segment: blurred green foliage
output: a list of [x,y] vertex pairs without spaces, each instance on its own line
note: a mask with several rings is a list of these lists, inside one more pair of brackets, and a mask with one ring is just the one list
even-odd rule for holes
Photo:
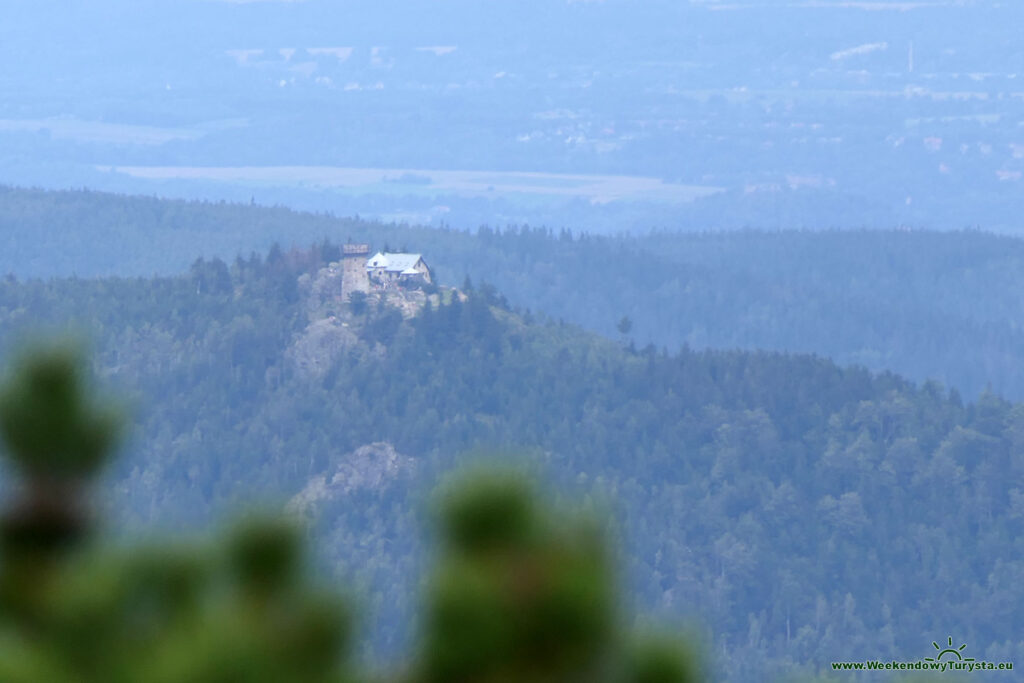
[[[206,543],[117,548],[101,542],[89,509],[89,491],[100,465],[111,457],[121,423],[117,411],[92,396],[83,365],[71,346],[55,346],[24,356],[0,395],[0,429],[7,455],[21,473],[21,488],[0,517],[0,681],[16,683],[247,682],[271,683],[366,680],[371,675],[357,673],[346,655],[351,638],[348,608],[336,591],[319,587],[305,568],[299,530],[281,518],[248,519]],[[610,558],[596,525],[544,507],[524,477],[506,473],[476,474],[443,491],[440,518],[441,553],[428,585],[419,642],[411,659],[387,675],[412,682],[587,682],[686,683],[699,680],[695,660],[688,649],[635,638],[621,628]]]
[[81,400],[84,378],[73,347],[67,344],[54,347],[26,358],[0,396],[0,427],[12,458],[18,467],[30,477],[49,477],[65,479],[94,473],[109,455],[118,435],[119,417],[115,410],[104,405],[94,405]]

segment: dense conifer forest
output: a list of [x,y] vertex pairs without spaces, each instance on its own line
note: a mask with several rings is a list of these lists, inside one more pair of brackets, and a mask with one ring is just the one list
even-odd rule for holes
[[77,348],[51,341],[10,362],[0,393],[0,441],[16,486],[6,488],[0,520],[0,679],[10,683],[109,683],[113,681],[273,683],[349,683],[384,680],[396,683],[446,683],[453,680],[576,681],[583,683],[696,683],[706,677],[700,654],[677,634],[634,628],[620,602],[607,540],[592,517],[540,500],[530,480],[511,466],[461,473],[436,491],[436,565],[424,577],[417,645],[373,669],[352,658],[353,613],[340,588],[310,570],[296,521],[263,512],[235,522],[228,530],[187,539],[153,539],[126,544],[105,534],[94,511],[95,479],[114,454],[123,430],[123,412],[107,398],[95,396],[95,385]]
[[635,236],[598,237],[559,228],[485,226],[471,232],[379,223],[297,212],[278,207],[175,201],[83,191],[51,192],[0,187],[0,272],[18,277],[174,275],[186,271],[197,257],[218,257],[230,265],[237,255],[265,254],[275,242],[300,248],[325,239],[338,243],[350,239],[423,252],[442,284],[459,285],[465,276],[497,286],[514,308],[543,313],[615,338],[623,316],[632,322],[630,336],[641,347],[651,343],[674,352],[681,348],[756,349],[818,353],[841,363],[894,371],[920,382],[933,378],[973,399],[986,389],[1014,399],[1024,399],[1024,299],[1024,240],[974,231],[948,232],[874,230],[848,231],[679,233],[667,231]]
[[[989,392],[970,402],[936,382],[914,383],[896,375],[837,365],[823,357],[766,351],[676,350],[601,338],[565,321],[514,305],[494,286],[469,278],[461,296],[441,297],[412,318],[371,300],[359,308],[314,297],[310,278],[339,255],[338,246],[322,242],[310,250],[271,249],[266,257],[195,261],[185,274],[150,278],[9,279],[0,286],[0,332],[8,349],[30,329],[73,330],[92,339],[96,372],[129,397],[135,425],[126,455],[106,480],[106,501],[126,534],[150,524],[186,529],[253,500],[276,501],[310,522],[323,566],[363,588],[370,656],[387,657],[407,646],[416,577],[426,562],[421,537],[426,492],[453,464],[475,453],[501,451],[611,513],[625,546],[619,561],[635,605],[664,619],[697,621],[716,670],[737,682],[826,669],[829,661],[916,657],[952,630],[981,658],[1008,661],[1021,651],[1024,500],[1024,408]],[[611,243],[522,230],[473,236],[443,232],[438,242],[481,244],[511,260],[566,242],[582,263]],[[450,278],[453,267],[441,256],[431,265]],[[623,250],[614,259],[646,259],[639,251]],[[334,336],[317,337],[326,319]],[[970,241],[966,234],[936,238]]]

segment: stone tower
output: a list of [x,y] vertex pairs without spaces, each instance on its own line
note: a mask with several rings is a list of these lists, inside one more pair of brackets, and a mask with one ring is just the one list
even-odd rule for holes
[[344,244],[342,250],[343,254],[342,263],[342,295],[346,301],[352,292],[359,291],[366,293],[370,291],[369,281],[367,275],[366,266],[369,250],[369,244],[350,244]]

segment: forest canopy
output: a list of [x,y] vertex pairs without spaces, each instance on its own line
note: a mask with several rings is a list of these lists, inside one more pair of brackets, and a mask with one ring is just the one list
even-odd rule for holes
[[[91,396],[80,358],[67,345],[38,349],[22,359],[4,389],[0,403],[0,436],[19,477],[19,491],[0,516],[0,679],[14,683],[149,681],[166,683],[368,681],[349,658],[351,619],[338,591],[316,586],[303,567],[299,529],[282,518],[247,519],[223,537],[203,543],[117,547],[96,537],[97,525],[87,509],[91,483],[114,451],[118,412]],[[492,471],[466,475],[443,491],[440,518],[441,555],[427,584],[420,641],[405,660],[391,663],[387,680],[417,682],[479,680],[633,683],[697,683],[699,671],[695,655],[682,641],[630,635],[621,625],[607,550],[598,528],[544,507],[521,474]]]
[[518,314],[498,290],[477,280],[464,299],[453,296],[411,317],[375,302],[358,315],[341,303],[317,300],[314,275],[337,255],[337,247],[324,243],[309,251],[277,251],[228,263],[204,260],[177,277],[8,281],[0,286],[0,320],[9,344],[25,321],[90,330],[95,342],[94,370],[132,398],[133,422],[126,457],[113,467],[103,490],[123,529],[204,525],[215,512],[254,498],[285,500],[312,523],[319,564],[364,588],[368,649],[382,659],[409,650],[416,583],[427,559],[420,532],[422,490],[467,453],[482,448],[525,454],[517,457],[590,501],[612,500],[624,543],[619,563],[633,604],[661,619],[702,619],[715,670],[735,681],[754,681],[796,670],[814,674],[833,660],[905,657],[954,628],[979,657],[1005,662],[1021,649],[1022,602],[1019,595],[1024,494],[1024,408],[989,392],[970,403],[935,383],[920,384],[811,356],[765,352],[640,349],[537,314]]
[[588,236],[586,224],[564,227],[486,226],[471,231],[392,224],[251,205],[128,197],[88,191],[44,191],[0,187],[0,231],[6,238],[0,254],[0,273],[23,278],[75,275],[135,277],[172,276],[186,271],[198,256],[230,263],[239,255],[266,254],[276,241],[287,248],[327,240],[336,244],[349,240],[423,251],[441,284],[457,286],[466,278],[495,285],[514,307],[538,311],[614,338],[624,316],[632,322],[630,336],[641,346],[766,350],[818,353],[838,362],[894,371],[917,381],[937,380],[973,399],[986,389],[1017,400],[1024,399],[1024,338],[1018,321],[1024,319],[1024,240],[977,231],[935,232],[898,230],[682,232],[667,229],[642,235]]

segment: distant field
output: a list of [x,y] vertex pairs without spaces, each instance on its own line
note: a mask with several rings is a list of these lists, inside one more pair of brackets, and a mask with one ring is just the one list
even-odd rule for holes
[[99,170],[127,175],[135,178],[157,180],[196,180],[251,184],[258,186],[289,186],[354,192],[359,194],[444,195],[495,198],[505,195],[527,195],[585,199],[596,204],[618,201],[645,201],[684,203],[723,191],[720,187],[678,184],[641,176],[562,174],[549,173],[329,167],[317,166],[186,167],[178,166],[100,166]]

